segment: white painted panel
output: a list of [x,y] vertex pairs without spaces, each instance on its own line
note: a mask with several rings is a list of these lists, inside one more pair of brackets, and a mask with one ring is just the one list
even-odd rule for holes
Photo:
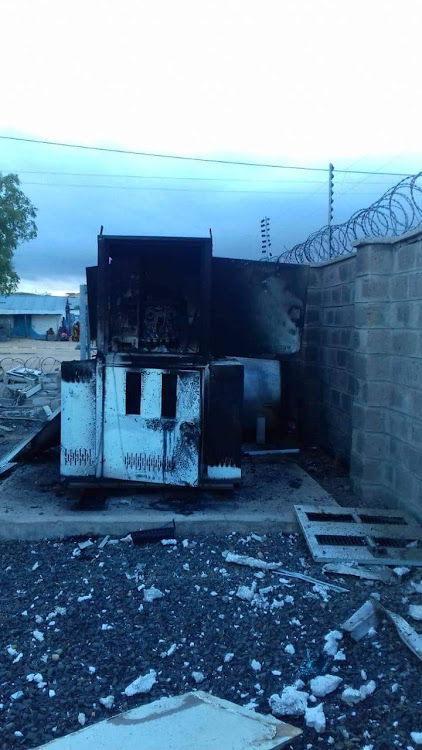
[[165,370],[149,369],[139,371],[142,376],[141,395],[141,415],[125,414],[126,404],[125,394],[126,368],[107,365],[105,378],[103,456],[103,475],[110,478],[151,483],[194,486],[198,484],[199,468],[199,440],[201,424],[201,374],[200,370],[182,371],[178,373],[176,419],[161,418],[161,401],[162,375]]
[[72,734],[44,745],[40,750],[89,750],[96,748],[103,750],[203,750],[278,750],[303,732],[269,715],[263,715],[203,692],[198,691],[173,698],[164,698],[92,725]]
[[79,382],[67,382],[62,379],[61,386],[61,445],[60,464],[62,476],[88,476],[95,475],[96,454],[95,449],[95,372],[91,380]]
[[60,324],[63,316],[65,315],[65,311],[63,311],[63,315],[53,315],[49,314],[41,315],[33,314],[31,317],[31,324],[34,331],[38,334],[44,336],[47,330],[51,327],[54,331],[54,333],[57,333]]
[[241,468],[239,467],[224,465],[216,465],[214,466],[208,466],[207,470],[207,474],[208,478],[213,479],[219,480],[228,479],[232,480],[241,478]]
[[161,418],[161,405],[162,383],[162,372],[158,370],[144,370],[141,375],[141,413],[144,418]]

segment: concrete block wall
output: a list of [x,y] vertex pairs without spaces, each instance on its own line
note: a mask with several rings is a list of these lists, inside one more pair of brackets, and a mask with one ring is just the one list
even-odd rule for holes
[[405,508],[422,518],[422,229],[400,237],[383,240],[367,240],[356,243],[356,254],[311,268],[301,368],[303,400],[300,416],[304,440],[308,444],[317,443],[349,466],[354,491],[369,503]]
[[347,464],[350,458],[352,427],[351,423],[354,388],[354,309],[356,257],[354,255],[310,269],[304,340],[302,355],[304,361],[303,374],[304,403],[301,414],[301,420],[304,427],[302,434],[307,444],[316,443]]
[[351,462],[351,476],[354,490],[369,502],[381,499],[393,507],[403,507],[422,518],[422,232],[418,230],[400,238],[360,243],[357,247],[356,267],[355,322],[355,371],[357,387],[354,399]]

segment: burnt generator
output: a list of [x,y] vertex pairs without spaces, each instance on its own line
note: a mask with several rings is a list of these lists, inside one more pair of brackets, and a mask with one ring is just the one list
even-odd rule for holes
[[138,482],[145,485],[208,486],[233,486],[241,480],[242,410],[245,366],[235,357],[273,359],[296,353],[300,348],[307,280],[306,267],[269,262],[212,257],[212,238],[121,236],[99,235],[98,239],[98,265],[87,269],[87,289],[91,337],[96,343],[96,358],[62,363],[61,476],[74,484]]

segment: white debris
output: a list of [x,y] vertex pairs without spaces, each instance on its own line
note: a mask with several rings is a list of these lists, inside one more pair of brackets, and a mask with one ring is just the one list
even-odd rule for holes
[[43,680],[43,678],[41,674],[39,673],[33,674],[35,673],[31,673],[26,676],[27,681],[30,682],[41,683]]
[[88,666],[88,670],[90,674],[94,674],[96,671],[96,667],[92,666]]
[[23,733],[20,731],[18,730],[14,732],[14,736],[18,738],[19,738],[23,737]]
[[23,691],[19,690],[10,696],[12,700],[17,700],[23,697]]
[[106,623],[105,623],[101,625],[101,630],[104,631],[115,629],[110,625]]
[[22,652],[18,653],[12,663],[15,664],[19,662],[23,657],[23,653]]
[[376,687],[376,683],[372,680],[367,683],[363,685],[357,690],[353,688],[346,687],[341,696],[341,699],[350,706],[354,705],[364,700],[375,691]]
[[359,690],[352,688],[348,687],[343,690],[341,697],[342,701],[344,701],[347,705],[352,706],[360,702],[361,702],[362,698]]
[[15,649],[10,645],[9,645],[6,650],[10,656],[16,656],[18,653],[19,652]]
[[343,649],[340,649],[334,656],[334,661],[345,661],[346,659],[346,657]]
[[79,723],[82,727],[85,725],[86,721],[86,717],[84,713],[82,712],[80,712],[77,717],[77,719]]
[[235,595],[242,600],[251,602],[255,594],[257,585],[255,580],[250,587],[244,585],[240,585]]
[[376,688],[376,684],[374,680],[371,680],[360,688],[361,699],[363,700],[374,692]]
[[38,561],[36,562],[35,562],[31,569],[32,571],[36,571],[38,569],[39,565]]
[[106,535],[98,545],[99,550],[100,549],[104,548],[107,543],[108,543],[110,536],[108,535]]
[[318,697],[323,697],[337,689],[337,687],[342,683],[342,678],[332,675],[322,675],[314,678],[310,681],[310,686],[312,694]]
[[151,670],[146,674],[139,677],[126,687],[124,692],[126,696],[132,696],[140,693],[144,694],[149,692],[152,688],[156,681],[156,674],[155,670]]
[[50,698],[54,697],[56,695],[55,690],[51,689],[49,689],[48,694]]
[[411,572],[410,568],[406,567],[396,567],[392,569],[396,575],[401,578],[402,577],[405,575],[406,575]]
[[92,598],[92,594],[87,594],[89,595],[84,595],[80,596],[77,598],[77,602],[80,603],[87,600],[91,600]]
[[295,654],[295,647],[290,643],[286,645],[284,649],[285,653],[291,654],[291,655]]
[[297,690],[294,686],[288,686],[283,689],[281,695],[273,694],[269,699],[269,704],[271,709],[274,714],[282,716],[284,715],[299,716],[305,713],[309,696],[309,693]]
[[251,662],[251,668],[255,671],[261,671],[262,666],[260,662],[254,659]]
[[365,670],[363,668],[360,673],[361,674],[361,678],[365,681],[367,680],[367,674]]
[[177,540],[175,539],[162,539],[161,541],[162,545],[166,546],[169,545],[177,545]]
[[188,539],[184,539],[182,542],[182,546],[185,548],[187,548],[189,546],[189,542]]
[[422,620],[422,605],[410,605],[409,608],[409,615],[414,619],[419,621]]
[[89,538],[88,540],[81,542],[78,543],[78,546],[80,550],[83,550],[91,546],[93,546],[93,542]]
[[43,633],[38,630],[34,630],[36,631],[33,631],[33,636],[37,641],[42,642],[44,641],[44,637]]
[[315,593],[320,595],[324,602],[328,602],[330,598],[328,595],[326,587],[320,584],[315,584],[312,588],[312,589]]
[[36,614],[35,616],[35,620],[36,624],[41,624],[43,621],[43,619],[40,615]]
[[129,534],[119,540],[122,542],[129,543],[133,543],[133,540],[131,534]]
[[410,734],[411,738],[413,742],[418,745],[422,745],[422,732],[418,732],[412,731]]
[[324,732],[326,727],[326,720],[325,715],[323,709],[323,703],[316,706],[306,708],[305,713],[305,722],[307,726],[315,729],[319,733]]
[[114,706],[114,704],[115,700],[114,695],[110,695],[104,698],[100,697],[99,701],[105,708],[110,709]]
[[324,636],[325,644],[323,651],[329,655],[334,656],[338,653],[338,641],[342,640],[343,636],[341,632],[337,630],[330,631]]
[[191,675],[194,680],[197,685],[205,680],[205,677],[203,673],[199,671],[193,671],[191,674]]
[[144,589],[144,601],[149,603],[152,602],[157,599],[164,597],[164,594],[158,589],[153,586],[148,589]]
[[234,653],[228,652],[230,653],[226,653],[226,654],[224,657],[224,662],[227,663],[231,662],[234,656]]
[[275,676],[281,676],[281,674],[282,674],[280,670],[272,670],[272,674]]
[[184,565],[182,566],[185,571],[189,571],[190,569],[189,563],[185,562],[187,563],[182,564]]
[[54,610],[47,615],[46,620],[49,621],[53,619],[58,615],[65,616],[66,614],[66,607],[57,606]]

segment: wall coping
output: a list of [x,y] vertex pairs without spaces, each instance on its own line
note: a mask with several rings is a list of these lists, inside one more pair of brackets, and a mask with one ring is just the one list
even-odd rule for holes
[[419,227],[404,234],[392,237],[367,237],[357,240],[353,242],[353,247],[356,248],[371,244],[384,245],[394,245],[399,243],[408,239],[414,239],[419,236],[422,238],[422,227]]
[[319,268],[348,260],[351,258],[355,258],[357,253],[356,252],[352,252],[341,256],[317,263],[310,263],[309,266],[311,268]]

